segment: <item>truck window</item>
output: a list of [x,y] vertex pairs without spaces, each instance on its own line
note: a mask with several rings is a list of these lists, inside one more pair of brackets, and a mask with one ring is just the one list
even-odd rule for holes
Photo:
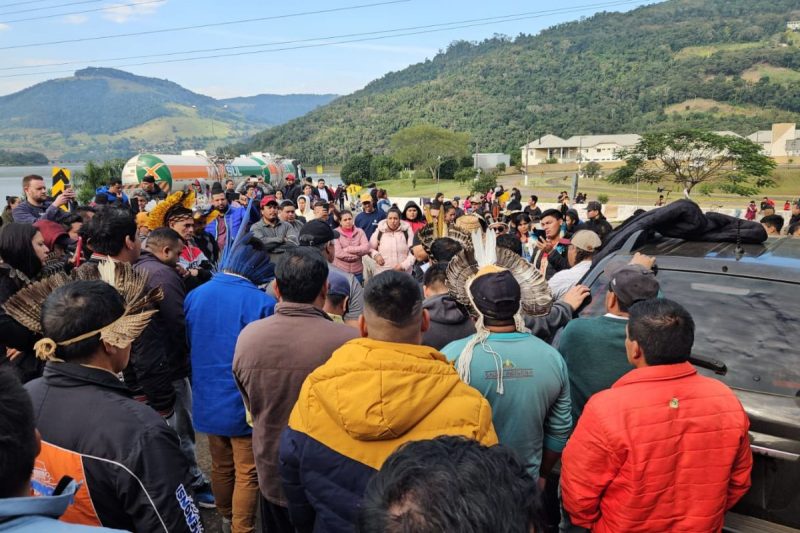
[[[733,388],[790,396],[800,396],[800,295],[800,285],[796,284],[712,274],[666,270],[662,268],[657,275],[664,296],[683,304],[692,315],[696,324],[693,354],[721,360],[728,368],[726,376],[717,376],[705,369],[698,369],[701,373],[721,380]],[[608,282],[602,274],[592,285],[592,303],[582,312],[582,316],[596,316],[605,312],[603,304]]]

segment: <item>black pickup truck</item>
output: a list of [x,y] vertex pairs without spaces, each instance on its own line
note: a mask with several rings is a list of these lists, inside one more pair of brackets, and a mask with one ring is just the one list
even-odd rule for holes
[[580,316],[596,316],[605,312],[603,306],[608,280],[602,273],[607,265],[628,262],[635,251],[656,257],[657,276],[665,296],[684,305],[696,320],[696,331],[693,362],[703,374],[719,379],[734,390],[749,416],[754,465],[752,473],[752,488],[727,517],[725,531],[793,531],[800,526],[800,238],[772,238],[762,245],[698,242],[656,237],[648,240],[644,232],[632,236],[621,249],[605,257],[591,269],[581,282],[591,287],[592,301],[580,311]]

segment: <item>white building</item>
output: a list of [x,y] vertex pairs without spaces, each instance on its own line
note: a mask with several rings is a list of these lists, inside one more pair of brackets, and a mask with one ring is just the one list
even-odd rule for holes
[[504,163],[506,167],[510,167],[510,155],[501,153],[479,153],[473,155],[474,166],[483,170],[484,171],[496,169],[498,164]]
[[797,21],[791,21],[787,22],[787,29],[789,30],[796,31],[800,31],[800,20],[795,20]]
[[522,163],[527,166],[541,164],[553,159],[560,163],[584,162],[595,161],[616,161],[620,160],[617,155],[620,150],[633,147],[640,141],[641,137],[635,134],[584,135],[571,137],[565,140],[557,136],[548,134],[522,147]]
[[797,131],[795,123],[780,123],[772,125],[772,130],[763,130],[757,131],[746,137],[750,140],[760,145],[765,154],[774,157],[796,156],[800,154],[800,132]]

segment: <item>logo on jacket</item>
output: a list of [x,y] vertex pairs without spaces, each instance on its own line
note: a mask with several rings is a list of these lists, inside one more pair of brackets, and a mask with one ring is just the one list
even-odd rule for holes
[[178,502],[184,514],[185,519],[190,531],[197,533],[203,533],[204,530],[202,524],[199,511],[194,502],[193,499],[186,490],[182,483],[180,484],[175,493]]

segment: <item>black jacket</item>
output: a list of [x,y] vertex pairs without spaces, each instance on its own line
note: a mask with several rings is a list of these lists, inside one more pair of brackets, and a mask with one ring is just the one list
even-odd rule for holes
[[113,374],[105,370],[69,363],[50,362],[45,366],[44,376],[25,385],[33,401],[36,426],[42,435],[42,451],[38,458],[32,484],[40,493],[49,490],[65,475],[83,483],[76,496],[73,513],[85,512],[79,521],[94,525],[139,532],[179,532],[202,531],[200,517],[189,488],[188,464],[181,451],[178,437],[162,418],[149,407],[131,398],[124,384]]
[[[1,306],[18,291],[25,286],[25,282],[17,272],[6,264],[0,264],[0,367],[8,366],[12,368],[23,383],[40,376],[43,365],[34,355],[33,346],[39,337],[9,316]],[[6,348],[13,348],[23,352],[13,362],[6,357]]]
[[423,308],[428,310],[430,317],[430,325],[428,330],[423,333],[422,344],[440,350],[450,342],[468,337],[476,332],[475,325],[466,310],[447,294],[443,294],[424,299]]
[[[146,402],[165,417],[172,415],[176,398],[175,388],[172,383],[173,370],[167,349],[165,325],[159,320],[157,314],[132,346],[130,361],[123,373],[125,383],[133,394]],[[95,256],[78,269],[96,269],[99,259]]]
[[601,215],[594,219],[588,219],[583,224],[583,229],[590,230],[596,233],[601,239],[604,242],[613,229],[611,225],[604,216]]

